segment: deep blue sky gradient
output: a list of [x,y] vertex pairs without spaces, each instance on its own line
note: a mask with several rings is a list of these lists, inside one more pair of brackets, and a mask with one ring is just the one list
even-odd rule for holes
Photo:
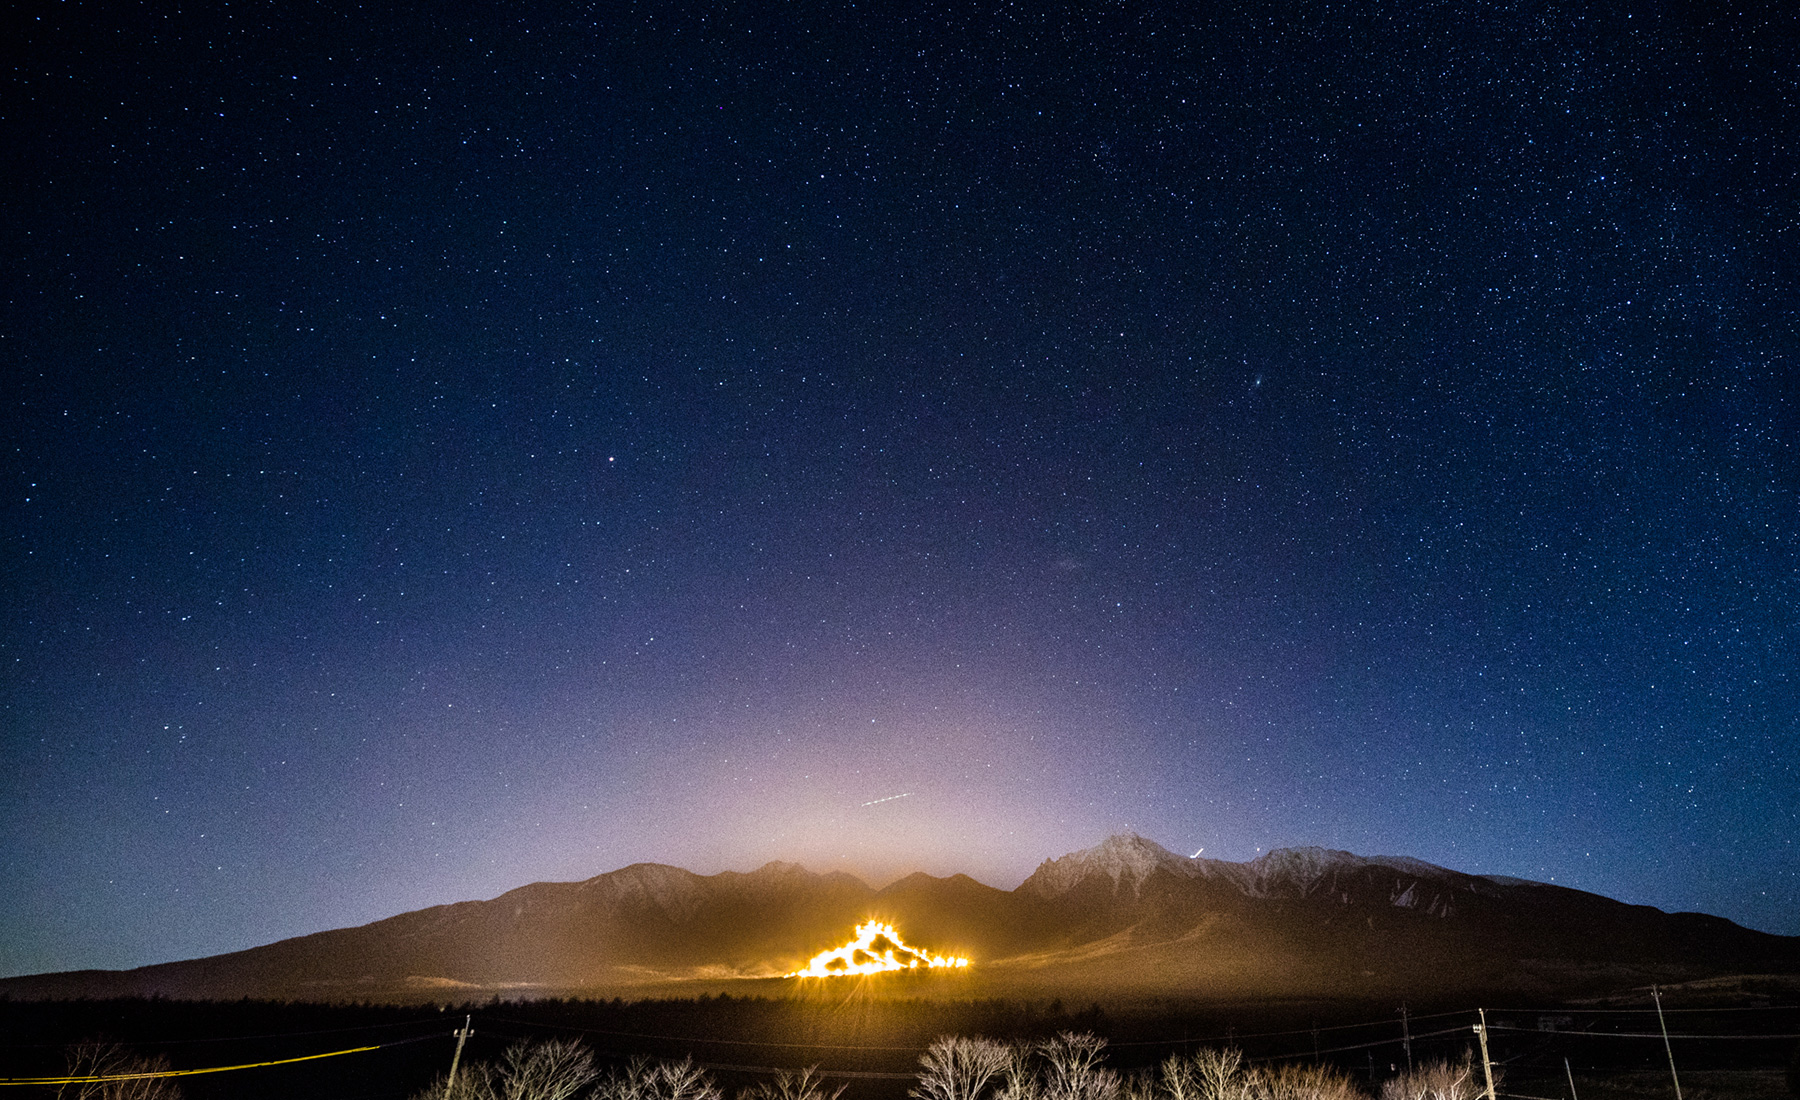
[[1800,192],[1791,13],[1688,22],[1659,5],[746,5],[354,9],[331,3],[274,7],[62,4],[9,14],[0,277],[7,444],[0,805],[0,973],[164,962],[653,859],[711,873],[780,858],[883,880],[917,868],[1013,886],[1038,863],[1123,828],[1224,859],[1305,843],[1533,878],[1800,935],[1797,610]]

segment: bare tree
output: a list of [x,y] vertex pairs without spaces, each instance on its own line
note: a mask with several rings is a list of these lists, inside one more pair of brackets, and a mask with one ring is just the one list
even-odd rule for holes
[[1190,1059],[1201,1100],[1251,1100],[1255,1095],[1256,1084],[1254,1071],[1245,1064],[1242,1052],[1235,1048],[1201,1048]]
[[460,1069],[453,1084],[448,1087],[442,1074],[427,1088],[414,1095],[413,1100],[569,1100],[579,1094],[598,1077],[591,1053],[580,1043],[567,1040],[518,1043],[505,1051],[498,1064],[474,1063]]
[[1202,1048],[1189,1055],[1171,1055],[1160,1064],[1158,1079],[1163,1100],[1257,1100],[1255,1092],[1256,1079],[1255,1072],[1245,1065],[1241,1051],[1234,1048]]
[[[1242,1052],[1234,1048],[1202,1048],[1187,1056],[1176,1055],[1163,1060],[1156,1077],[1156,1100],[1362,1100],[1363,1095],[1343,1073],[1330,1067],[1295,1065],[1257,1067],[1246,1064]],[[1402,1097],[1386,1097],[1382,1100],[1431,1100],[1410,1095]]]
[[1007,1045],[983,1038],[946,1037],[935,1040],[919,1058],[921,1070],[918,1083],[908,1094],[920,1100],[979,1100],[1008,1069],[1012,1054]]
[[498,1073],[496,1100],[565,1100],[576,1095],[598,1076],[591,1053],[581,1044],[567,1040],[515,1044],[504,1053]]
[[655,1064],[646,1058],[633,1058],[623,1069],[616,1069],[602,1079],[592,1093],[596,1100],[649,1100],[652,1094],[653,1078],[656,1072]]
[[1121,1075],[1117,1100],[1167,1100],[1167,1095],[1163,1089],[1159,1070],[1145,1070]]
[[741,1100],[837,1100],[845,1090],[845,1086],[841,1085],[828,1091],[815,1065],[796,1072],[781,1071],[776,1074],[772,1082],[759,1083],[745,1090],[740,1095]]
[[1164,1059],[1150,1079],[1153,1093],[1160,1100],[1204,1100],[1194,1060],[1179,1054],[1173,1054]]
[[653,1078],[652,1100],[723,1100],[723,1094],[703,1069],[692,1062],[691,1058],[685,1058],[679,1062],[659,1062]]
[[1116,1100],[1120,1085],[1118,1075],[1100,1064],[1107,1041],[1090,1033],[1064,1032],[1039,1044],[1038,1049],[1045,1062],[1042,1093],[1045,1100]]
[[1001,1073],[1001,1082],[994,1100],[1041,1100],[1042,1092],[1041,1080],[1034,1061],[1035,1046],[1031,1044],[1015,1043],[1006,1045],[1006,1061]]
[[58,1087],[57,1100],[180,1100],[180,1088],[166,1078],[146,1075],[169,1071],[171,1067],[164,1055],[149,1056],[136,1053],[113,1041],[90,1040],[71,1046],[66,1053],[67,1077],[126,1077],[121,1080],[72,1082]]
[[465,1063],[459,1069],[453,1083],[447,1083],[447,1074],[440,1074],[425,1088],[413,1094],[410,1100],[492,1100],[497,1094],[494,1079],[496,1075],[494,1067],[483,1063]]
[[[1381,1092],[1381,1100],[1472,1100],[1485,1090],[1475,1082],[1473,1061],[1466,1057],[1462,1062],[1454,1064],[1442,1061],[1427,1064],[1385,1082]],[[1500,1076],[1496,1071],[1496,1084]]]
[[723,1094],[703,1069],[687,1059],[677,1062],[654,1062],[640,1058],[604,1079],[594,1091],[595,1100],[723,1100]]
[[1361,1100],[1363,1094],[1344,1073],[1330,1066],[1288,1064],[1254,1070],[1256,1095],[1267,1100]]

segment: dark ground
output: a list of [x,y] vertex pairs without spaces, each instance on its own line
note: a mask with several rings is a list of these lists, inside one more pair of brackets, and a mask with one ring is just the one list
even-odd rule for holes
[[[637,1056],[695,1059],[710,1066],[729,1092],[781,1069],[817,1064],[848,1086],[845,1100],[896,1100],[905,1095],[920,1049],[946,1032],[1028,1040],[1064,1030],[1093,1030],[1111,1040],[1110,1065],[1125,1071],[1151,1067],[1170,1053],[1205,1045],[1238,1044],[1252,1059],[1332,1060],[1372,1091],[1408,1058],[1402,1034],[1410,1030],[1414,1061],[1459,1057],[1472,1046],[1475,1005],[1410,1005],[1404,1025],[1397,1005],[1345,1002],[1234,1004],[1174,1003],[1068,1006],[1058,1002],[946,1001],[874,997],[865,989],[831,989],[789,999],[709,997],[688,1000],[487,1002],[479,1005],[411,1007],[149,1000],[0,1003],[0,1077],[57,1074],[68,1043],[102,1035],[145,1054],[165,1054],[177,1069],[242,1064],[383,1044],[380,1049],[297,1064],[182,1078],[180,1087],[191,1100],[242,1096],[401,1100],[427,1083],[451,1060],[454,1028],[470,1015],[475,1029],[464,1059],[489,1059],[520,1038],[579,1037],[609,1066]],[[1567,1097],[1566,1057],[1585,1100],[1673,1095],[1655,1015],[1646,997],[1641,1004],[1555,1005],[1488,1009],[1493,1058],[1506,1070],[1504,1093],[1545,1097]],[[1705,1005],[1664,997],[1686,1099],[1786,1096],[1783,1072],[1800,1045],[1800,1001],[1741,992]],[[53,1095],[50,1089],[19,1088],[13,1096]]]

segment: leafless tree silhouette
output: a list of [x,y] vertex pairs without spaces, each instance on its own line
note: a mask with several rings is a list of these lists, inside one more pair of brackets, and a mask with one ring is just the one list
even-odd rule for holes
[[1165,1059],[1159,1068],[1158,1078],[1164,1100],[1257,1100],[1253,1073],[1245,1066],[1241,1051],[1234,1048],[1202,1048],[1188,1056],[1173,1055]]
[[[908,1095],[915,1100],[1366,1100],[1345,1073],[1331,1067],[1305,1065],[1251,1066],[1237,1049],[1207,1049],[1167,1058],[1155,1069],[1124,1077],[1103,1064],[1107,1041],[1090,1033],[1065,1032],[1037,1044],[1009,1044],[979,1037],[941,1036],[919,1057],[920,1076]],[[601,1078],[590,1054],[579,1042],[558,1041],[515,1044],[496,1062],[471,1064],[448,1091],[448,1100],[725,1100],[725,1094],[694,1061],[656,1062],[640,1058]],[[1476,1100],[1470,1065],[1437,1063],[1387,1083],[1380,1100]],[[840,1100],[845,1087],[828,1087],[816,1066],[797,1071],[783,1071],[738,1093],[736,1100]],[[80,1092],[65,1090],[58,1100],[175,1100],[177,1092]],[[412,1100],[439,1100],[447,1095],[443,1076]],[[87,1054],[87,1064],[97,1064],[98,1055]]]
[[414,1096],[414,1100],[476,1100],[568,1100],[580,1094],[598,1076],[591,1053],[578,1042],[557,1040],[553,1041],[516,1044],[505,1051],[498,1064],[474,1063],[459,1071],[453,1084],[447,1090],[444,1076]]
[[1005,1073],[1012,1057],[1008,1045],[983,1038],[946,1037],[935,1040],[920,1058],[920,1075],[918,1083],[908,1094],[920,1100],[980,1100]]
[[1041,1096],[1041,1086],[1034,1058],[1035,1048],[1032,1044],[1015,1044],[1006,1046],[1006,1062],[1001,1075],[1001,1081],[995,1100],[1038,1100]]
[[1364,1095],[1341,1071],[1329,1066],[1290,1064],[1256,1070],[1254,1074],[1256,1095],[1267,1100],[1359,1100]]
[[723,1100],[723,1094],[705,1071],[688,1059],[677,1062],[654,1062],[637,1058],[623,1070],[603,1079],[594,1092],[595,1100]]
[[577,1094],[598,1076],[591,1053],[579,1043],[563,1040],[516,1045],[504,1052],[499,1070],[502,1088],[496,1092],[498,1100],[564,1100]]
[[[66,1057],[67,1077],[98,1077],[153,1073],[170,1070],[170,1064],[164,1055],[147,1056],[135,1053],[115,1042],[91,1040],[70,1047]],[[57,1093],[58,1100],[180,1100],[180,1088],[165,1078],[143,1077],[129,1080],[71,1083],[60,1086]]]
[[[1484,1087],[1476,1083],[1474,1064],[1470,1059],[1454,1064],[1442,1061],[1427,1064],[1386,1082],[1381,1089],[1381,1100],[1471,1100],[1482,1093]],[[1496,1070],[1496,1085],[1500,1079],[1500,1073]]]
[[776,1074],[772,1082],[760,1083],[740,1092],[740,1100],[836,1100],[846,1089],[841,1085],[828,1091],[815,1065],[796,1072],[783,1071]]
[[1117,1073],[1100,1065],[1107,1041],[1090,1033],[1064,1032],[1039,1044],[1038,1049],[1045,1063],[1042,1081],[1043,1100],[1115,1100],[1120,1090],[1120,1081]]

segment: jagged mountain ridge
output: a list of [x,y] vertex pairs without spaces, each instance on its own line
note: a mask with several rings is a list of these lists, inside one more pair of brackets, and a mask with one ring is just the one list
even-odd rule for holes
[[913,943],[978,960],[965,992],[1110,992],[1222,996],[1285,995],[1354,986],[1404,991],[1424,985],[1551,986],[1762,970],[1800,971],[1800,937],[1769,936],[1700,914],[1671,914],[1547,884],[1463,873],[1405,857],[1367,857],[1321,848],[1277,849],[1245,863],[1183,857],[1133,833],[1045,862],[1014,891],[999,890],[963,876],[910,875],[878,891],[848,874],[817,874],[780,861],[752,871],[702,875],[663,864],[639,863],[575,883],[530,883],[490,900],[452,903],[219,956],[123,971],[84,971],[0,980],[0,995],[19,997],[162,995],[180,997],[399,1000],[667,991],[772,978],[845,938],[852,925],[873,915],[895,921]]
[[1454,912],[1458,892],[1503,896],[1509,882],[1528,886],[1537,884],[1465,874],[1409,857],[1361,857],[1345,851],[1315,847],[1277,848],[1245,863],[1181,856],[1143,837],[1130,833],[1112,836],[1097,846],[1044,862],[1018,889],[1052,899],[1099,875],[1111,879],[1117,890],[1139,895],[1145,882],[1158,872],[1180,879],[1226,884],[1249,898],[1287,898],[1334,897],[1348,903],[1383,904],[1381,898],[1365,895],[1369,879],[1392,880],[1385,903],[1446,916]]
[[1408,857],[1366,857],[1324,848],[1279,848],[1245,863],[1183,857],[1135,834],[1121,834],[1089,849],[1046,862],[1020,887],[1083,923],[1090,935],[1123,925],[1138,968],[1203,983],[1218,976],[1203,963],[1209,947],[1219,956],[1252,956],[1264,967],[1310,966],[1321,975],[1337,974],[1343,984],[1440,980],[1497,986],[1567,985],[1579,975],[1598,981],[1631,973],[1647,982],[1694,967],[1718,971],[1800,968],[1800,937],[1770,936],[1706,914],[1665,912],[1559,886],[1510,877],[1471,875]]

